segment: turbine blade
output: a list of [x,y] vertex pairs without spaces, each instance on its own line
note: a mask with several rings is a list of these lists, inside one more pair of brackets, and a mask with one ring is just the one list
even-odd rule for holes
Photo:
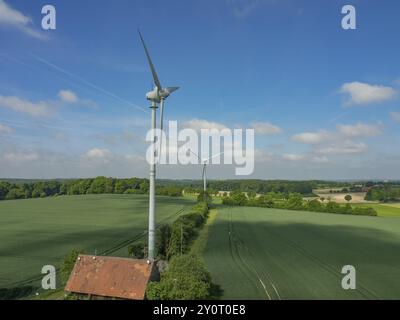
[[147,58],[152,74],[154,82],[157,87],[161,92],[162,89],[161,84],[159,80],[154,66],[151,59],[150,55],[148,51],[141,33],[139,29],[138,31],[139,35],[146,54]]
[[204,180],[205,173],[206,167],[205,163],[203,166],[202,176],[202,180]]
[[223,152],[221,152],[205,160],[206,161],[208,162],[209,161],[212,159],[217,157],[225,153]]
[[179,89],[179,87],[167,87],[162,90],[166,91],[169,95],[170,94]]
[[190,153],[191,153],[197,157],[199,160],[201,164],[203,162],[199,155],[198,155],[195,153],[190,149],[189,148]]

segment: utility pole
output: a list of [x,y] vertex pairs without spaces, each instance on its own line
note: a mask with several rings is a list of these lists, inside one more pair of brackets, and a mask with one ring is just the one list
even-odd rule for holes
[[181,256],[183,253],[183,224],[181,220]]

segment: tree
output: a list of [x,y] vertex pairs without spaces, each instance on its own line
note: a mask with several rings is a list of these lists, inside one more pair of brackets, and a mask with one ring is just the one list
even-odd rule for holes
[[6,198],[7,192],[8,194],[10,187],[11,189],[11,184],[7,182],[0,181],[0,200],[4,200]]
[[10,200],[18,199],[22,199],[25,198],[25,193],[20,188],[16,187],[13,187],[15,188],[10,189],[7,194],[5,199]]
[[73,269],[77,259],[79,255],[84,253],[84,251],[82,250],[73,249],[67,256],[65,256],[62,264],[60,268],[60,271],[61,279],[64,283],[67,282]]
[[88,188],[88,193],[93,194],[106,194],[113,193],[114,191],[114,181],[112,178],[100,177],[96,177],[93,181],[89,189]]
[[147,251],[147,247],[145,243],[143,242],[137,242],[128,247],[128,254],[134,258],[139,259],[143,259],[145,256],[145,252]]
[[256,198],[257,194],[256,192],[252,191],[251,191],[247,193],[247,195],[249,199],[253,199]]
[[244,206],[246,206],[248,202],[248,200],[245,194],[241,192],[236,192],[236,191],[231,193],[230,197],[233,201],[235,205]]
[[160,282],[151,282],[148,286],[146,295],[149,300],[195,300],[206,299],[210,296],[211,286],[211,277],[206,269],[204,264],[197,256],[191,255],[175,256],[171,261],[167,271],[162,274]]
[[297,210],[302,209],[303,205],[303,199],[301,194],[295,193],[290,193],[288,199],[286,207],[289,209],[293,209]]
[[206,202],[207,204],[211,204],[212,202],[212,198],[208,192],[203,190],[201,190],[197,198],[197,202]]
[[156,251],[159,258],[165,260],[167,257],[169,244],[171,239],[171,232],[172,234],[171,226],[167,224],[163,224],[157,229],[156,238]]
[[352,197],[349,193],[348,195],[346,195],[344,199],[348,202],[352,201]]

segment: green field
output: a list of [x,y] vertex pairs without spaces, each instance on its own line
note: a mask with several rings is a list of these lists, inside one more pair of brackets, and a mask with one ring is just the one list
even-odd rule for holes
[[354,206],[367,207],[371,207],[375,209],[380,217],[400,217],[400,204],[396,203],[390,204],[369,203],[361,204],[353,204],[353,203],[350,205]]
[[[75,248],[84,250],[89,254],[99,254],[106,250],[108,255],[122,256],[127,255],[127,249],[122,242],[144,236],[147,228],[148,220],[148,195],[86,195],[84,196],[67,196],[39,199],[0,201],[0,288],[7,288],[36,285],[41,282],[24,282],[24,280],[40,276],[42,266],[48,264],[58,266],[65,255]],[[173,220],[182,209],[186,211],[195,203],[189,199],[181,199],[165,197],[157,197],[157,222]]]
[[[389,218],[289,211],[273,209],[238,207],[220,207],[215,221],[210,228],[204,258],[214,282],[222,288],[224,299],[379,299],[384,298],[400,300],[400,218]],[[341,285],[342,276],[341,270],[344,265],[353,265],[357,272],[357,290],[342,290]]]

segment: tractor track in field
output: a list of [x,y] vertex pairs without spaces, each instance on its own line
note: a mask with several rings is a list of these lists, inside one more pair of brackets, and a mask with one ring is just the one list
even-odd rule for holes
[[[111,254],[145,237],[148,232],[144,230],[144,232],[137,234],[132,238],[123,241],[118,243],[112,247],[102,251],[97,256],[103,256]],[[38,275],[10,284],[10,288],[26,286],[35,282],[40,281],[43,277],[43,275]],[[180,215],[181,213],[185,211],[184,207],[177,211],[161,220],[156,226],[156,230],[162,224],[172,218],[172,217]],[[56,274],[58,275],[60,271],[60,267],[56,267]]]
[[[274,231],[271,230],[271,228],[267,228],[267,231],[276,238],[283,242],[284,242],[296,251],[301,255],[319,266],[328,272],[334,275],[341,281],[344,275],[331,265],[323,261],[317,257],[307,251],[302,247],[293,241],[283,237],[278,234]],[[379,296],[371,290],[366,287],[365,285],[361,284],[359,280],[357,282],[357,287],[356,291],[369,300],[372,296],[373,299],[379,299]],[[359,289],[361,287],[362,291]]]
[[[249,274],[253,274],[258,280],[267,296],[269,300],[273,300],[275,298],[281,301],[281,297],[278,291],[276,286],[273,282],[271,276],[264,270],[258,273],[257,269],[249,264],[240,252],[240,246],[244,249],[252,256],[254,256],[249,248],[245,244],[243,240],[237,234],[234,229],[232,218],[232,213],[233,212],[229,211],[229,225],[228,229],[229,235],[229,244],[232,258],[235,263],[240,269],[243,274],[252,282],[254,287],[254,282],[250,279]],[[240,262],[240,264],[233,254],[233,248]],[[246,270],[243,270],[240,266],[241,263]],[[272,292],[268,291],[267,286],[269,286],[271,291]]]
[[[343,274],[339,272],[336,268],[329,264],[323,261],[314,255],[305,250],[304,248],[293,241],[283,237],[275,232],[271,228],[267,228],[267,232],[279,240],[285,243],[301,255],[312,262],[312,263],[316,264],[324,270],[337,277],[339,282],[343,279]],[[281,297],[270,275],[264,270],[257,272],[257,270],[248,265],[241,255],[238,248],[237,249],[237,254],[239,258],[249,271],[251,271],[258,279],[266,292],[268,297],[270,297],[270,294],[266,288],[265,283],[261,279],[260,274],[269,281],[266,283],[271,286],[276,295],[280,301]],[[358,280],[357,283],[357,287],[356,291],[362,296],[367,299],[379,299],[379,296],[374,292],[368,288]],[[229,225],[230,231],[233,236],[230,235],[230,243],[232,236],[236,238],[238,243],[245,249],[246,249],[251,256],[254,257],[254,255],[248,247],[244,243],[244,242],[233,229],[232,213],[233,212],[229,211]],[[238,247],[237,243],[236,247]]]

